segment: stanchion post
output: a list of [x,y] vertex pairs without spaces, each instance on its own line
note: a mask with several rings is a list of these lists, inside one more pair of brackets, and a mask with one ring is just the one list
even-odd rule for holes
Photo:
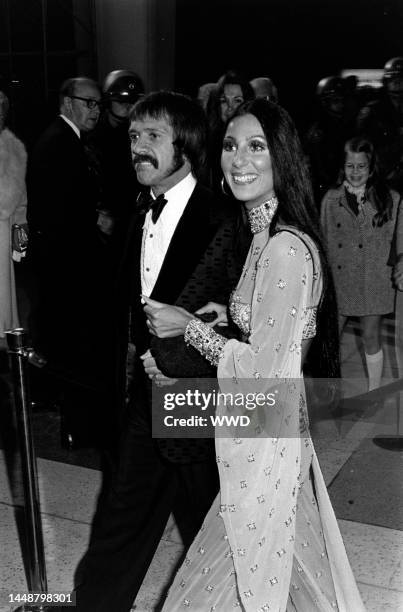
[[47,592],[47,579],[40,509],[36,459],[31,424],[29,387],[27,363],[31,350],[27,345],[27,334],[23,328],[16,328],[6,332],[8,348],[12,370],[17,429],[21,456],[22,476],[24,496],[24,511],[26,522],[26,537],[28,557],[27,568],[27,583],[30,592]]

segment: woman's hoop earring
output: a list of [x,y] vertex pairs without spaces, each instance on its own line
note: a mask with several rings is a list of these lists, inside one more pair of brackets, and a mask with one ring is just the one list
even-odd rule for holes
[[220,183],[221,187],[221,190],[223,194],[230,197],[233,194],[231,194],[225,190],[225,187],[227,184],[223,176]]

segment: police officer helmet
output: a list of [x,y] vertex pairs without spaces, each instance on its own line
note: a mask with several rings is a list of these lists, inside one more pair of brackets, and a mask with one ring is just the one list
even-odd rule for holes
[[388,81],[393,80],[397,78],[403,78],[403,57],[396,57],[387,61],[384,67],[384,80]]
[[326,98],[336,96],[343,96],[345,92],[345,85],[342,77],[336,76],[332,76],[321,79],[318,83],[316,89],[316,94],[317,96]]
[[144,87],[141,78],[134,72],[130,70],[114,70],[105,77],[102,87],[102,91],[105,102],[111,101],[128,102],[134,104],[140,96],[144,94]]

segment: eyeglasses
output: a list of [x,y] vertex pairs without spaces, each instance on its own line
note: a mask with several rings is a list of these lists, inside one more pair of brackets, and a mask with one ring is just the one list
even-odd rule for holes
[[94,99],[75,96],[68,96],[72,99],[75,99],[83,101],[86,105],[88,109],[92,110],[98,107],[100,107],[101,102]]
[[369,166],[369,164],[365,163],[351,164],[353,163],[348,163],[346,164],[345,165],[345,169],[350,170],[348,171],[357,170],[362,171],[366,170]]

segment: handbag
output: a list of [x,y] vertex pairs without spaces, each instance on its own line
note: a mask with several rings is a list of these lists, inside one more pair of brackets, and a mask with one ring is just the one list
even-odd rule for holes
[[21,259],[25,257],[28,245],[28,230],[26,225],[13,224],[11,234],[11,241],[12,259],[17,262],[21,262]]

